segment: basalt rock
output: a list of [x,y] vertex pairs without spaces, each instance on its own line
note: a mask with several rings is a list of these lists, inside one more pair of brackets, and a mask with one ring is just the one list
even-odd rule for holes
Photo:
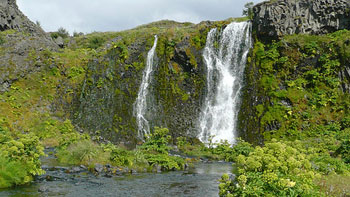
[[4,30],[14,29],[19,31],[23,31],[36,35],[42,35],[46,33],[39,27],[32,22],[19,10],[15,0],[3,0],[1,1],[0,2],[0,31],[6,31]]
[[257,4],[253,9],[254,16],[253,21],[253,29],[255,29],[259,38],[277,38],[284,35],[303,33],[304,34],[321,34],[330,33],[338,30],[350,28],[350,0],[279,0],[271,2],[270,1]]
[[0,46],[1,55],[0,62],[0,92],[7,91],[10,86],[11,86],[12,82],[24,77],[29,73],[41,70],[43,64],[42,62],[47,58],[41,58],[41,54],[47,49],[50,51],[55,51],[58,47],[46,33],[38,26],[32,22],[19,10],[15,0],[2,0],[0,3],[0,32],[2,32],[0,36],[1,41]]

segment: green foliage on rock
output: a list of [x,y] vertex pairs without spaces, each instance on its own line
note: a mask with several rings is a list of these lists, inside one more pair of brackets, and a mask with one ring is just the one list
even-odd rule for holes
[[[244,91],[243,102],[242,107],[247,110],[240,112],[240,120],[249,120],[247,126],[242,126],[246,133],[251,133],[267,140],[274,138],[295,139],[303,140],[304,138],[327,136],[319,130],[328,130],[328,134],[333,135],[343,130],[343,127],[337,130],[325,129],[334,123],[340,124],[343,119],[349,115],[349,95],[344,88],[348,82],[348,78],[344,76],[340,77],[347,67],[347,53],[345,52],[348,46],[347,41],[350,37],[349,30],[343,30],[327,35],[294,35],[282,37],[280,41],[265,43],[258,41],[255,44],[248,62],[249,66],[246,67],[247,79],[247,87],[252,87],[254,90],[254,95],[260,98],[255,101],[251,101],[251,93]],[[249,141],[254,141],[253,137],[247,137]],[[250,124],[258,127],[250,128]]]

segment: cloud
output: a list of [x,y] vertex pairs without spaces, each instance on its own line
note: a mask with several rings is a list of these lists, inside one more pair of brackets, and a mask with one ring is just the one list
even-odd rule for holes
[[[244,4],[250,0],[88,0],[31,0],[16,0],[20,8],[32,21],[39,21],[46,31],[56,31],[59,27],[63,27],[72,32],[74,31],[87,33],[94,31],[118,31],[132,28],[136,26],[164,19],[174,20],[182,22],[190,22],[197,23],[204,20],[223,20],[232,17],[237,17],[241,16]],[[255,4],[262,0],[254,0]]]

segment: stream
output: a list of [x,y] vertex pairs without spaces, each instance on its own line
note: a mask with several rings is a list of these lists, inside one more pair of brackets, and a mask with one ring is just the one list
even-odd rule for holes
[[194,166],[185,171],[176,171],[157,173],[145,173],[125,174],[117,176],[109,177],[102,175],[97,176],[85,170],[81,170],[78,172],[72,172],[73,167],[58,167],[54,157],[50,156],[42,159],[43,167],[46,170],[46,174],[36,177],[32,184],[8,189],[0,189],[0,196],[72,196],[76,197],[83,196],[121,196],[126,197],[130,196],[134,197],[153,196],[157,197],[170,196],[204,196],[209,197],[214,196],[218,196],[219,191],[218,187],[219,183],[219,179],[223,173],[231,174],[232,168],[232,164],[223,162],[197,162]]

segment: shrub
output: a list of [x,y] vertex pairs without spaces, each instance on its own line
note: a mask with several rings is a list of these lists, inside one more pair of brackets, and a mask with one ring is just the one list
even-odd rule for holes
[[92,49],[96,49],[98,48],[104,44],[106,40],[104,38],[96,36],[95,36],[91,38],[90,37],[87,47]]
[[53,32],[52,31],[51,36],[53,39],[57,39],[58,37],[62,37],[63,39],[69,37],[69,32],[65,29],[62,27],[61,27],[56,31],[58,32]]
[[15,138],[11,135],[7,128],[0,127],[0,187],[9,187],[14,185],[18,185],[27,183],[31,181],[33,176],[43,174],[44,172],[41,168],[40,156],[44,155],[43,148],[39,142],[39,138],[32,134],[23,134],[19,135]]
[[25,167],[22,163],[15,161],[10,161],[9,158],[6,158],[0,155],[0,188],[5,188],[10,187],[14,185],[18,185],[29,182],[31,179],[28,175],[28,174]]
[[134,157],[132,153],[132,152],[126,150],[121,148],[115,147],[114,147],[111,152],[110,156],[110,160],[116,165],[121,166],[132,166],[133,164]]
[[158,165],[162,167],[162,168],[166,170],[183,169],[184,167],[184,161],[182,158],[168,155],[168,151],[172,149],[171,148],[168,144],[172,137],[168,135],[169,131],[167,128],[163,128],[155,127],[153,134],[148,135],[146,141],[140,148],[138,149],[144,152],[144,156],[145,158],[151,166]]
[[155,127],[153,134],[149,134],[147,137],[146,142],[139,148],[142,150],[149,152],[151,152],[163,154],[168,154],[168,151],[172,149],[171,148],[168,144],[171,139],[171,137],[172,136],[168,135],[169,131],[167,128],[163,128]]
[[341,156],[345,163],[350,164],[350,138],[349,138],[350,136],[348,136],[348,138],[343,140],[340,146],[336,151],[336,154]]
[[235,180],[231,180],[227,175],[223,175],[220,181],[222,183],[219,185],[220,191],[220,196],[298,196],[313,195],[317,196],[318,192],[313,182],[313,180],[316,174],[311,167],[311,163],[307,160],[306,155],[301,153],[296,149],[286,145],[285,143],[279,142],[270,142],[265,145],[265,147],[256,147],[253,152],[250,153],[249,156],[240,155],[236,158],[238,170],[237,177]]
[[175,170],[175,169],[179,170],[184,169],[184,164],[185,164],[184,160],[180,157],[171,156],[163,154],[147,154],[146,157],[148,161],[148,162],[151,166],[158,165],[164,170]]

